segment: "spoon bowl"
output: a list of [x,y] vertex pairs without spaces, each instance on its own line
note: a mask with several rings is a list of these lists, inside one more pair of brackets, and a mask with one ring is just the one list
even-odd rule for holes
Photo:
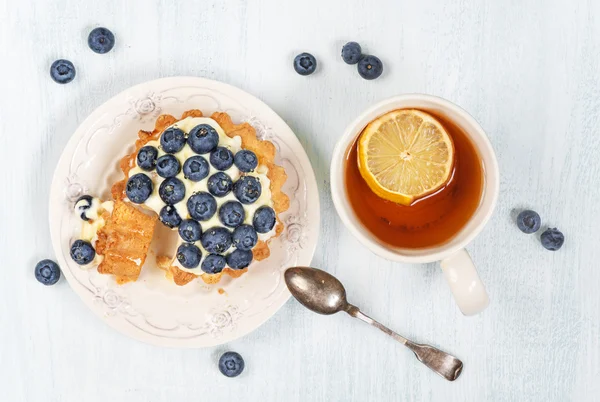
[[307,308],[317,313],[325,315],[330,315],[347,309],[348,305],[345,288],[339,280],[327,272],[318,269],[307,267],[294,267],[286,270],[284,275],[287,286],[294,297],[303,305]]

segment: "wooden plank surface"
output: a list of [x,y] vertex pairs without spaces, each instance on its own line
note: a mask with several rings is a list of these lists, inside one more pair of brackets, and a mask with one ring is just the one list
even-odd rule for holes
[[[594,401],[600,396],[600,262],[598,201],[600,197],[600,1],[530,0],[315,1],[239,0],[231,1],[119,0],[0,0],[0,177],[2,188],[0,251],[3,275],[0,284],[0,384],[3,401],[110,401],[145,402],[209,400],[308,401]],[[116,333],[90,313],[64,280],[52,288],[42,288],[31,273],[37,260],[53,256],[49,237],[47,203],[52,173],[62,149],[80,122],[100,104],[127,87],[155,78],[175,75],[197,75],[228,82],[258,96],[280,114],[297,133],[316,171],[322,208],[321,236],[313,264],[335,273],[345,284],[352,302],[405,335],[452,351],[465,362],[464,375],[455,383],[447,383],[419,365],[407,350],[363,324],[344,316],[322,317],[310,313],[292,301],[257,331],[224,347],[207,350],[172,350],[143,345]],[[411,266],[385,261],[363,248],[342,225],[333,207],[329,190],[328,166],[334,145],[346,125],[364,108],[388,96],[413,92],[436,94],[455,102],[471,112],[487,131],[501,166],[501,191],[498,210],[485,231],[468,247],[492,298],[491,307],[479,317],[465,318],[457,310],[437,265]],[[565,248],[555,253],[544,251],[535,236],[525,236],[516,229],[511,213],[522,206],[538,210],[546,225],[557,226],[566,234]],[[385,62],[385,74],[374,82],[365,81],[339,59],[341,44],[354,39]],[[106,55],[93,54],[86,46],[87,32],[100,24],[114,30],[118,41],[115,50]],[[246,358],[247,370],[237,379],[224,378],[215,367],[219,354],[229,348],[238,351]],[[49,79],[48,68],[57,57],[71,59],[78,69],[75,82],[60,87]],[[307,78],[294,74],[291,59],[302,50],[311,52],[320,60],[317,74]]]

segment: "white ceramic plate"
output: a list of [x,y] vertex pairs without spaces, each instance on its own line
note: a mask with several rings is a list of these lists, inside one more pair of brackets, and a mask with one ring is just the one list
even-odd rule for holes
[[[91,310],[111,326],[126,335],[138,340],[161,346],[196,348],[218,345],[248,334],[277,312],[290,296],[283,279],[283,271],[290,266],[310,264],[316,246],[320,216],[318,192],[314,173],[304,150],[293,132],[279,116],[260,100],[237,88],[215,81],[194,77],[174,77],[152,81],[132,87],[111,99],[96,110],[81,124],[68,143],[60,159],[54,175],[49,204],[51,237],[57,260],[69,284]],[[156,267],[155,256],[166,251],[171,255],[177,233],[167,231],[159,224],[145,265],[137,282],[118,286],[112,276],[98,274],[95,268],[83,269],[73,262],[69,255],[70,244],[76,239],[81,224],[72,212],[74,202],[81,194],[90,194],[110,200],[110,186],[123,175],[118,168],[120,158],[134,149],[134,143],[139,129],[152,129],[157,116],[167,113],[178,117],[188,109],[201,109],[206,116],[217,110],[227,112],[236,123],[247,121],[255,128],[259,137],[273,142],[277,149],[276,162],[287,170],[288,179],[282,190],[291,197],[290,209],[281,216],[286,228],[281,236],[270,243],[271,257],[263,261],[252,263],[247,273],[234,280],[228,277],[215,285],[206,285],[200,279],[180,288],[165,278],[163,272]]]

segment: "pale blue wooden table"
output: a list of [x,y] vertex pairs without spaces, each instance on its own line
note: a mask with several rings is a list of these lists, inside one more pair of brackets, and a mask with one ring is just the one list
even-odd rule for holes
[[[2,190],[0,251],[3,275],[0,284],[0,385],[2,401],[112,401],[143,402],[220,400],[228,401],[592,401],[600,399],[600,262],[598,202],[600,195],[600,3],[592,0],[322,1],[238,0],[234,1],[0,0],[0,175]],[[64,280],[48,289],[35,282],[32,271],[39,258],[53,257],[47,221],[47,202],[52,172],[64,145],[80,122],[101,103],[132,84],[172,75],[198,75],[231,83],[263,99],[293,127],[313,163],[319,185],[322,210],[321,236],[313,265],[327,268],[343,280],[354,303],[407,336],[440,346],[465,360],[465,372],[456,383],[447,383],[419,365],[403,347],[367,326],[343,316],[317,317],[290,300],[270,321],[249,336],[214,350],[169,350],[141,344],[116,333],[90,313]],[[485,230],[469,248],[493,301],[482,315],[465,319],[457,309],[437,266],[405,266],[380,259],[361,246],[342,225],[333,208],[329,191],[328,165],[334,144],[346,125],[364,108],[388,96],[410,92],[422,92],[442,96],[469,110],[487,131],[501,166],[501,192],[497,212]],[[524,206],[538,210],[546,224],[560,227],[566,235],[565,247],[556,253],[545,251],[535,236],[522,235],[515,227],[510,211]],[[385,75],[373,82],[364,81],[338,57],[342,43],[354,39],[385,62]],[[114,30],[118,41],[113,53],[95,55],[85,46],[88,31],[99,24]],[[241,378],[227,379],[217,371],[215,360],[226,349],[239,350],[248,366]],[[78,69],[77,80],[63,87],[53,83],[47,73],[52,60],[63,57],[72,60]],[[310,50],[319,60],[319,70],[313,77],[300,77],[290,68],[294,54]]]

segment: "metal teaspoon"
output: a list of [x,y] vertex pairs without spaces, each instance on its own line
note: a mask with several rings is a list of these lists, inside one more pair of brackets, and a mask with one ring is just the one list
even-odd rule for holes
[[325,315],[330,315],[342,311],[375,327],[387,334],[407,347],[414,353],[418,360],[435,372],[450,381],[456,380],[462,372],[463,364],[459,359],[429,345],[417,344],[398,334],[361,312],[359,308],[347,302],[345,289],[339,280],[327,272],[315,268],[305,267],[293,267],[285,271],[285,281],[292,295],[303,305],[314,312]]

